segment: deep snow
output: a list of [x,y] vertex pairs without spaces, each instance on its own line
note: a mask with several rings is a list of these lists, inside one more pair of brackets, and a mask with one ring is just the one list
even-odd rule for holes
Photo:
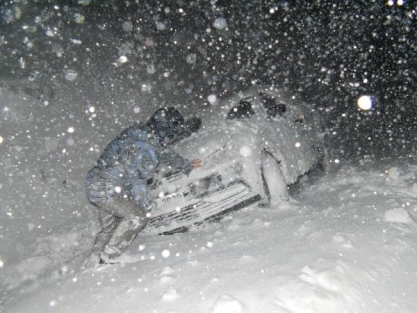
[[[53,111],[26,110],[40,103],[25,96],[2,90],[2,101],[12,104],[4,124],[13,126],[16,121],[22,121],[26,114],[34,115],[25,127],[14,128],[13,135],[2,132],[2,157],[4,161],[1,194],[2,203],[1,300],[2,312],[16,313],[21,312],[145,312],[274,313],[395,312],[410,313],[416,311],[417,277],[417,229],[415,221],[417,217],[417,166],[401,160],[378,161],[367,158],[355,163],[341,160],[328,175],[304,178],[291,190],[292,200],[273,207],[251,206],[226,216],[221,222],[203,225],[185,233],[166,236],[140,233],[120,265],[106,265],[84,270],[82,265],[97,230],[96,211],[86,203],[82,182],[83,173],[95,156],[84,142],[91,122],[88,110],[80,112],[74,133],[63,133],[52,146],[48,136],[42,143],[36,140],[42,138],[46,116],[53,122]],[[62,164],[69,161],[61,156],[64,147],[74,154],[74,161],[69,163],[70,171]],[[42,177],[42,157],[50,161],[49,171]],[[71,121],[58,123],[66,131]],[[19,162],[19,172],[14,171],[13,162]],[[25,190],[24,194],[17,195],[18,190]],[[68,141],[70,135],[76,140]],[[27,141],[28,132],[32,140]]]
[[[241,4],[233,1],[224,9],[211,1],[192,14],[195,1],[189,2],[188,19],[165,8],[163,19],[147,18],[148,10],[141,10],[134,26],[144,30],[132,32],[132,23],[127,16],[122,19],[110,9],[100,19],[86,6],[59,6],[49,2],[49,9],[24,1],[6,1],[10,5],[0,9],[7,25],[0,37],[2,68],[0,83],[0,273],[0,312],[178,312],[239,313],[315,312],[408,313],[417,311],[416,288],[416,165],[412,154],[405,156],[415,131],[401,124],[414,117],[415,87],[413,69],[415,5],[406,1],[370,2],[366,8],[346,2],[338,7],[333,2],[291,7],[286,4],[264,11],[270,2]],[[162,237],[143,233],[137,239],[121,265],[81,269],[98,228],[96,211],[86,202],[83,177],[106,144],[123,129],[137,119],[144,119],[160,105],[178,98],[185,111],[195,111],[197,103],[216,104],[219,94],[235,87],[267,80],[285,83],[319,101],[335,122],[332,128],[333,141],[340,140],[332,160],[333,171],[315,181],[304,180],[292,191],[292,201],[270,208],[253,206],[233,213],[218,223],[200,226],[188,233]],[[391,148],[398,144],[397,156],[384,160],[368,157],[356,162],[344,160],[343,155],[358,155],[376,148],[382,142]],[[367,113],[358,113],[353,99],[364,92],[374,94],[381,101]],[[224,10],[226,16],[233,11],[235,16],[225,19],[217,17]],[[111,33],[105,29],[118,27],[124,30]],[[231,32],[237,36],[232,45],[228,39]],[[122,13],[130,8],[120,1]],[[252,49],[252,45],[261,43],[262,49]],[[115,18],[114,24],[105,20]]]
[[[63,272],[51,284],[43,283],[30,296],[24,287],[18,297],[20,304],[7,312],[237,312],[415,312],[417,285],[413,283],[417,273],[416,226],[412,215],[417,216],[416,202],[414,198],[416,187],[413,182],[417,167],[409,165],[401,174],[396,167],[383,167],[388,171],[346,166],[315,183],[304,187],[294,195],[294,200],[277,208],[261,208],[254,206],[232,214],[221,222],[194,229],[189,233],[170,236],[139,236],[120,266],[99,266],[92,270]],[[22,262],[14,268],[36,273],[36,269]],[[75,239],[68,236],[67,244]],[[45,258],[49,256],[45,250]]]

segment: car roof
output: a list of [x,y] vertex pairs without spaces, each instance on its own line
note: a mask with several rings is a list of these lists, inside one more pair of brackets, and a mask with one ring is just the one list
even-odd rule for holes
[[[267,94],[274,98],[277,102],[285,104],[290,111],[296,109],[300,111],[300,113],[306,114],[314,109],[306,106],[301,100],[300,96],[295,93],[289,92],[274,86],[252,86],[252,87],[239,91],[232,95],[219,99],[216,105],[210,105],[202,109],[198,115],[202,120],[203,124],[217,125],[218,123],[222,124],[228,119],[228,114],[233,107],[239,104],[240,101],[246,99],[251,102],[259,97],[261,93]],[[255,113],[259,113],[260,108],[256,104],[253,108]]]

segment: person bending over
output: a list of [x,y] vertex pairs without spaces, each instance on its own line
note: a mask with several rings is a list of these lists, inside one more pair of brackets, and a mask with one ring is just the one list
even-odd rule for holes
[[201,160],[197,159],[190,161],[168,148],[168,143],[175,137],[181,133],[184,126],[184,120],[179,111],[172,107],[158,109],[146,123],[133,125],[126,129],[108,145],[98,159],[96,164],[86,175],[87,195],[90,202],[98,208],[101,228],[97,236],[90,256],[85,266],[92,266],[99,263],[120,263],[120,257],[129,247],[138,233],[145,227],[148,221],[148,210],[155,200],[149,192],[149,183],[153,178],[159,165],[164,164],[187,175],[193,170],[201,166]]

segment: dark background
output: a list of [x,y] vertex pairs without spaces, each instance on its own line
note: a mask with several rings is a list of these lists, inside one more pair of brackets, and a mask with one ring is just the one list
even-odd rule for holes
[[[301,95],[304,100],[322,112],[336,156],[341,157],[372,155],[376,157],[394,153],[399,156],[412,157],[417,113],[416,108],[417,30],[416,23],[417,5],[410,1],[241,1],[181,1],[130,0],[122,1],[25,1],[15,2],[8,0],[1,3],[0,62],[1,84],[9,86],[24,81],[48,87],[52,90],[66,84],[73,84],[87,97],[94,98],[94,94],[106,94],[102,106],[119,106],[120,95],[128,91],[151,98],[158,104],[169,96],[170,101],[177,101],[196,111],[207,105],[207,95],[214,94],[218,96],[230,94],[250,84],[273,84]],[[356,101],[362,95],[371,95],[374,102],[373,109],[365,112],[357,109]],[[225,18],[227,28],[219,29],[212,25],[217,18]],[[74,83],[65,78],[69,68],[79,75]],[[116,64],[119,55],[126,55],[129,61],[123,64]],[[83,23],[75,22],[77,13],[85,18]],[[73,43],[76,38],[82,38],[81,43]]]

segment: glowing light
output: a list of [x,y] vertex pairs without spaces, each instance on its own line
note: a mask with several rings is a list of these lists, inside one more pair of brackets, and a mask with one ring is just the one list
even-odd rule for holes
[[357,102],[358,107],[363,110],[370,110],[373,106],[373,102],[371,97],[369,96],[364,95],[359,98]]
[[2,144],[4,140],[2,136],[0,136],[0,144]]
[[295,143],[295,147],[299,148],[301,145],[301,143],[297,142]]
[[68,133],[74,133],[75,130],[74,127],[70,127],[67,129]]

